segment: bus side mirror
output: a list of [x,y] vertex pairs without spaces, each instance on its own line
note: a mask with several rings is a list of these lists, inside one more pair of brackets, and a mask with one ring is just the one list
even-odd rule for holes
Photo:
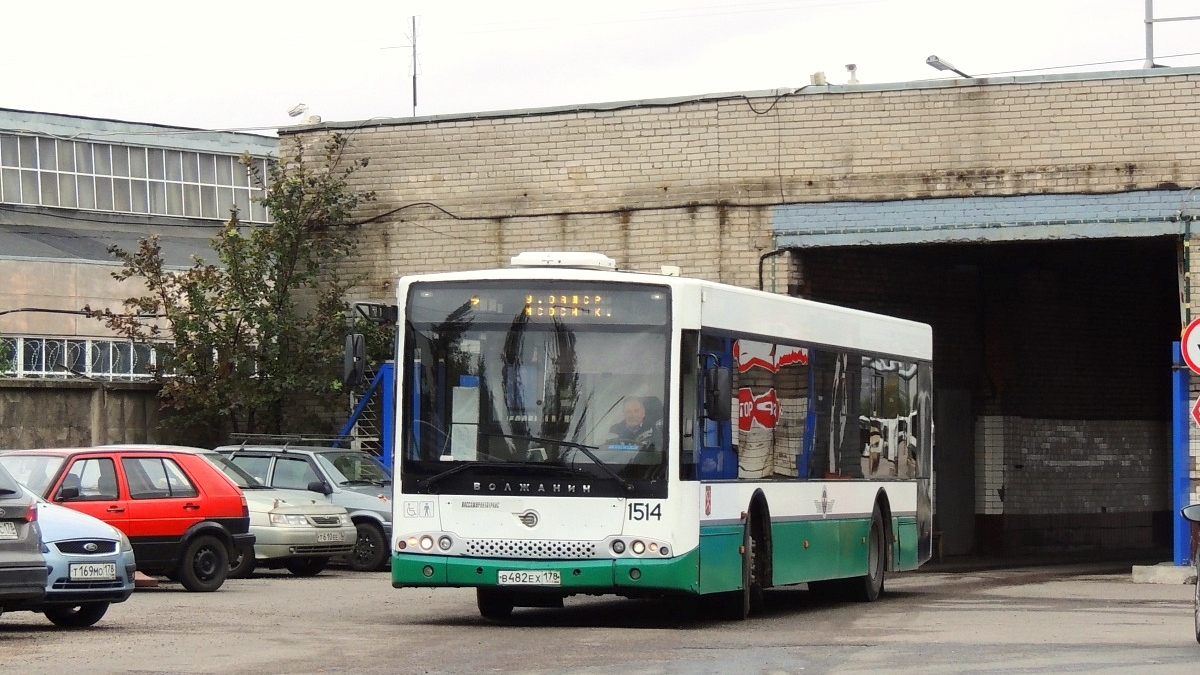
[[353,307],[357,313],[362,319],[372,323],[383,325],[394,324],[398,321],[398,306],[369,302],[356,302]]
[[355,387],[361,384],[365,377],[365,338],[363,334],[351,334],[346,336],[343,369],[342,383],[347,388]]
[[732,394],[732,370],[727,367],[712,367],[704,369],[704,416],[708,419],[715,422],[725,422],[731,419]]

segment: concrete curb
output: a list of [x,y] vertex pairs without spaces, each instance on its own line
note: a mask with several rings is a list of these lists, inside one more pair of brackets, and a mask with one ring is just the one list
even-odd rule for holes
[[135,571],[135,588],[154,588],[158,587],[159,583],[157,579],[149,576],[139,571]]
[[1169,562],[1152,565],[1132,565],[1132,583],[1165,584],[1195,584],[1197,577],[1195,565],[1177,566]]

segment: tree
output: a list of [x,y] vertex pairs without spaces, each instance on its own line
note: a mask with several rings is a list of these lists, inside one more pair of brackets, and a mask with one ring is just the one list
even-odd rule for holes
[[[120,281],[139,279],[148,292],[123,300],[123,311],[84,309],[121,335],[138,342],[155,342],[159,356],[156,371],[164,407],[170,411],[164,424],[180,428],[207,427],[215,436],[224,432],[326,431],[312,428],[312,416],[298,415],[290,421],[285,413],[290,402],[337,406],[347,305],[344,296],[351,283],[339,273],[339,264],[354,253],[351,214],[360,203],[374,199],[374,193],[354,191],[347,177],[367,164],[367,159],[345,161],[346,137],[333,133],[324,144],[324,164],[316,167],[297,138],[291,157],[267,163],[267,177],[250,170],[272,219],[268,225],[242,224],[235,209],[212,243],[218,263],[210,264],[197,256],[186,270],[167,269],[156,234],[140,240],[138,250],[130,252],[113,245],[108,250],[124,264],[113,276]],[[246,155],[242,164],[253,166]]]

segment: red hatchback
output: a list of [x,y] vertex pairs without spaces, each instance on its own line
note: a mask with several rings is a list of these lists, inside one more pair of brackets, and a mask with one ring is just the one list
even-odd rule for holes
[[178,580],[190,591],[215,591],[227,578],[230,557],[243,547],[253,547],[254,537],[249,531],[249,514],[246,499],[236,485],[192,448],[161,445],[115,445],[103,447],[4,451],[0,456],[0,462],[16,479],[47,499],[98,518],[122,530],[132,542],[138,571]]

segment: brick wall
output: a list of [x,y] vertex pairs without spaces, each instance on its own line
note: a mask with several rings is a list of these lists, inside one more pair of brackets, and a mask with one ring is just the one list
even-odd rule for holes
[[[1039,195],[1121,195],[1096,207],[1110,223],[1169,206],[1159,191],[1182,191],[1181,211],[1200,177],[1200,118],[1194,112],[1200,69],[1170,69],[1165,72],[1040,77],[873,86],[834,86],[653,104],[337,124],[283,133],[312,139],[334,128],[350,136],[349,155],[371,159],[355,185],[376,191],[380,199],[362,210],[361,255],[344,270],[363,279],[355,299],[389,300],[402,274],[499,266],[521,250],[594,250],[613,256],[623,268],[655,270],[662,264],[678,265],[686,275],[750,286],[757,285],[759,256],[775,251],[781,223],[801,233],[787,245],[803,248],[808,204],[836,210],[848,201],[860,227],[919,199],[926,213],[943,198],[957,226],[995,222],[1003,197],[1019,196],[1021,202],[1005,202],[1036,220],[1065,218],[1042,237],[1070,239],[1075,212]],[[1108,314],[1102,302],[1073,308],[1067,317],[1053,317],[1054,307],[1072,307],[1079,285],[1062,279],[1025,277],[1014,290],[995,287],[968,264],[943,268],[871,266],[861,251],[848,259],[857,266],[837,268],[838,255],[773,256],[766,265],[767,288],[825,299],[851,298],[856,304],[934,323],[939,384],[981,393],[978,412],[1038,425],[1083,418],[1062,448],[1085,453],[1088,438],[1102,438],[1122,452],[1141,452],[1107,425],[1134,424],[1136,437],[1164,453],[1156,419],[1164,408],[1151,382],[1136,381],[1126,417],[1090,382],[1075,389],[1090,407],[1080,418],[1056,401],[1072,384],[1062,377],[1012,392],[1003,403],[990,388],[1011,364],[987,359],[987,352],[1052,360],[1049,348],[1019,354],[1023,344],[1064,343],[1036,332],[1049,323],[1093,328]],[[1067,356],[1076,372],[1102,359],[1116,379],[1136,369],[1096,344]],[[1113,330],[1127,350],[1145,338],[1136,316]],[[979,297],[1016,302],[1001,321],[980,311]],[[1137,296],[1114,275],[1109,292],[1126,306],[1137,306]],[[926,292],[906,298],[891,278],[922,284]],[[1200,262],[1189,258],[1189,293],[1195,297]],[[1149,510],[1161,508],[1162,487],[1144,485],[1150,498]],[[1052,508],[1031,496],[1030,508]],[[1129,525],[1148,537],[1145,522]],[[1125,519],[1149,519],[1148,511]]]
[[1160,448],[1169,446],[1169,424],[1150,421],[1039,420],[1013,417],[983,417],[977,425],[976,454],[976,513],[1005,517],[1005,550],[1148,547],[1155,544],[1155,514],[1171,510],[1171,496],[1160,488],[1170,482],[1170,459]]
[[350,155],[370,158],[370,165],[356,176],[359,185],[377,191],[379,200],[362,211],[365,217],[393,212],[362,228],[363,254],[351,268],[363,275],[362,294],[384,298],[398,274],[500,265],[513,253],[528,249],[582,248],[606,252],[627,267],[657,268],[659,264],[679,264],[687,274],[748,285],[754,283],[757,257],[771,248],[770,207],[782,204],[1140,190],[1194,185],[1200,163],[1200,128],[1190,102],[1200,84],[1200,70],[1148,76],[1034,78],[969,85],[926,83],[904,87],[808,87],[794,94],[704,99],[676,104],[391,121],[337,125],[286,134],[311,137],[336,127],[351,136]]

